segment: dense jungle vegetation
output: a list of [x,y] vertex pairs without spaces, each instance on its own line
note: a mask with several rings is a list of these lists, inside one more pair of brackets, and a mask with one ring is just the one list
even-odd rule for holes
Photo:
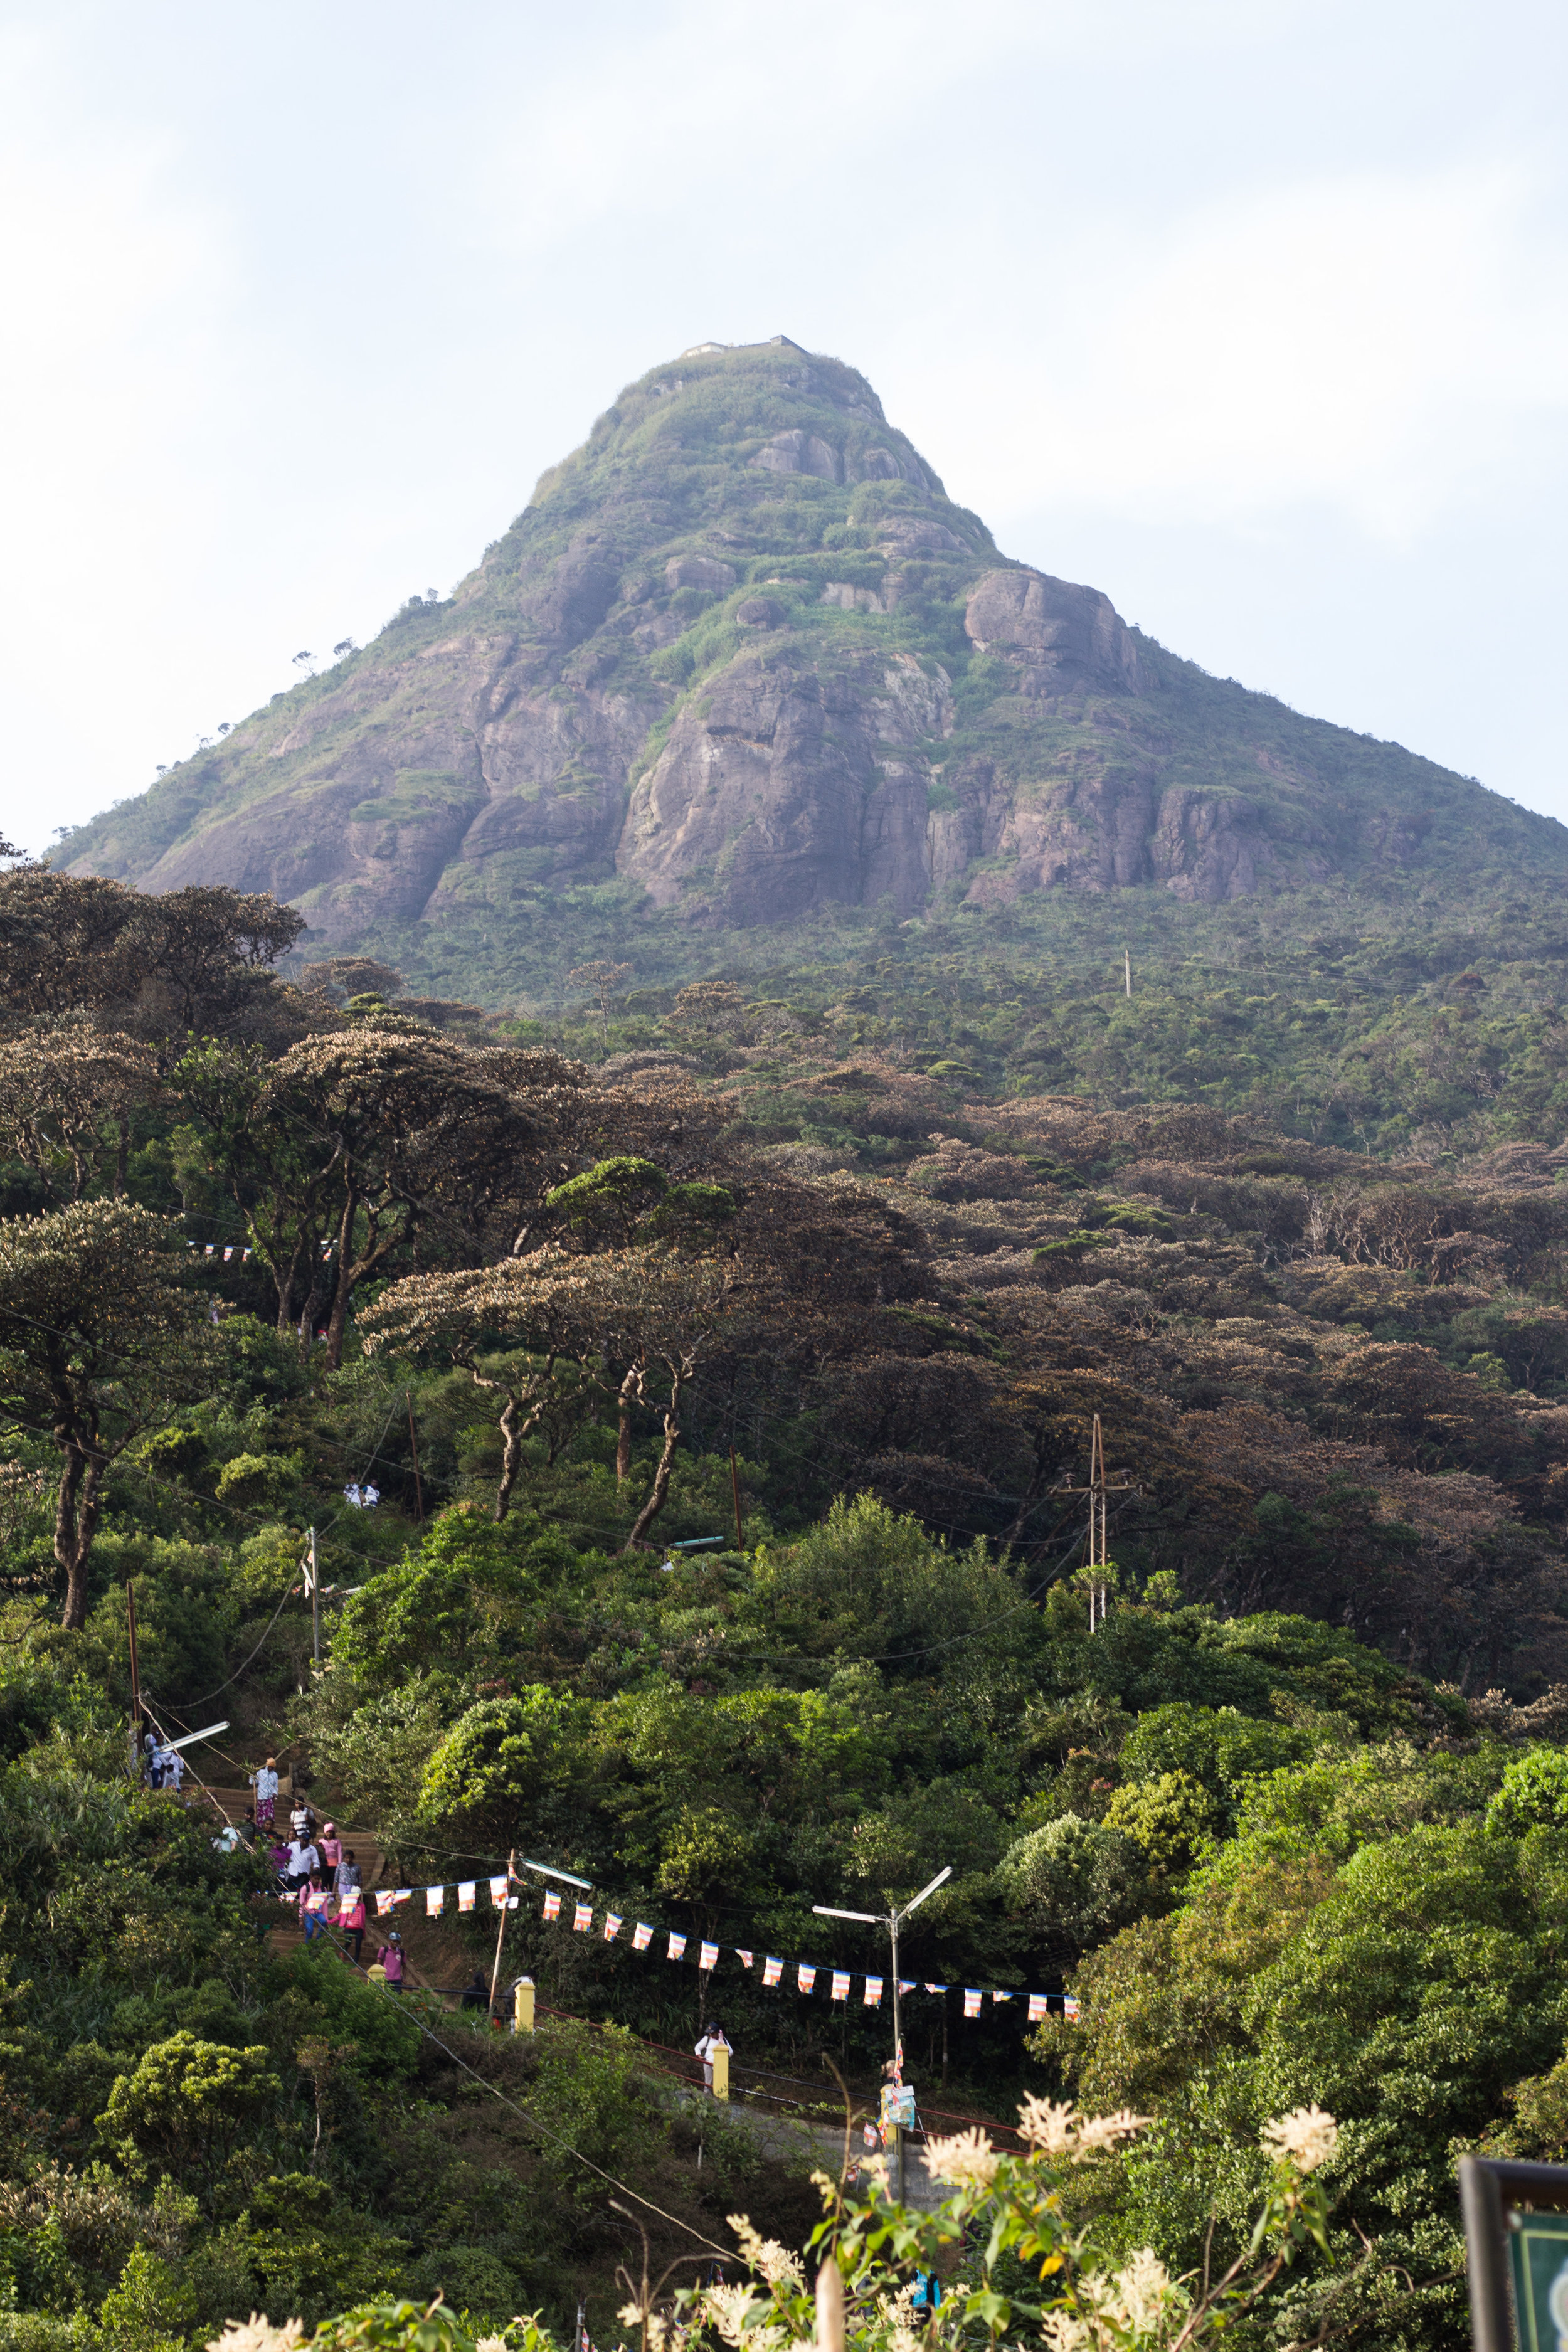
[[[616,2264],[642,2259],[605,2176],[653,2203],[661,2257],[738,2209],[799,2245],[816,2200],[743,2126],[675,2098],[645,2057],[721,2009],[739,2060],[817,2084],[875,2083],[888,2019],[755,1982],[737,1947],[865,1969],[880,1948],[811,1906],[875,1909],[953,1868],[910,1930],[907,2038],[922,2097],[1006,2122],[1025,2092],[1153,2119],[1072,2171],[1068,2202],[1119,2258],[1150,2246],[1175,2272],[1240,2250],[1271,2174],[1258,2132],[1292,2105],[1335,2115],[1325,2234],[1240,2323],[1251,2341],[1456,2346],[1466,2329],[1451,2168],[1465,2147],[1568,2158],[1562,1893],[1568,1875],[1568,1217],[1557,951],[1546,913],[1522,903],[1488,940],[1394,909],[1312,939],[1253,908],[1205,919],[1204,953],[1131,998],[1051,983],[1003,924],[977,951],[895,929],[828,974],[716,977],[661,992],[608,961],[569,967],[557,1008],[505,1017],[407,992],[389,966],[310,956],[289,909],[214,888],[156,898],[23,864],[0,876],[0,1385],[5,1646],[0,1652],[0,2340],[22,2352],[170,2352],[255,2309],[313,2324],[364,2299],[444,2294],[477,2333],[531,2310],[616,2340]],[[484,1875],[517,1849],[591,1879],[596,1902],[724,1946],[714,1981],[519,1908],[505,1950],[556,2012],[531,2042],[374,1986],[284,1930],[260,1861],[213,1849],[214,1813],[131,1778],[129,1591],[144,1697],[167,1733],[229,1719],[194,1769],[243,1804],[245,1771],[273,1751],[400,1885]],[[1091,1630],[1079,1497],[1099,1414],[1112,1479],[1109,1609]],[[492,1948],[486,1915],[407,1933],[416,1980],[455,1987]],[[963,1984],[1075,1992],[1082,2013],[1028,2028],[1016,2003],[963,2017]],[[299,1570],[313,1529],[326,1592],[320,1671]]]

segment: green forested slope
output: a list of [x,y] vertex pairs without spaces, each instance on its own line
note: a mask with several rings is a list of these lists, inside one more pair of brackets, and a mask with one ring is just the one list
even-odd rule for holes
[[[688,2047],[720,2008],[743,2068],[874,2089],[887,2016],[756,1984],[737,1947],[867,1970],[879,1948],[813,1906],[873,1910],[953,1867],[910,1930],[908,2052],[929,2106],[1007,2119],[1025,2092],[1151,2117],[1123,2152],[1069,2172],[1068,2204],[1121,2261],[1147,2245],[1173,2268],[1237,2251],[1272,2176],[1258,2137],[1270,2116],[1314,2102],[1339,2116],[1327,2239],[1273,2281],[1248,2340],[1453,2347],[1464,2341],[1450,2168],[1467,2146],[1563,2156],[1560,1911],[1568,1802],[1568,1330],[1551,1019],[1448,939],[1408,981],[1403,1051],[1451,1050],[1403,1159],[1351,1150],[1326,1077],[1321,1135],[1176,1094],[1178,1064],[1140,1089],[1008,1091],[1018,1012],[1004,974],[935,964],[917,996],[896,930],[852,992],[700,988],[520,1029],[406,997],[361,961],[279,982],[290,919],[216,888],[157,898],[23,866],[0,879],[0,1409],[5,1416],[0,1688],[0,2257],[16,2352],[168,2352],[255,2308],[313,2321],[366,2295],[446,2294],[484,2332],[531,2308],[612,2341],[638,2237],[595,2165],[655,2206],[658,2263],[740,2208],[798,2244],[810,2200],[749,2137],[676,2105],[639,2043]],[[531,2048],[371,1990],[342,1958],[287,1940],[258,1862],[212,1851],[208,1814],[130,1780],[128,1589],[136,1601],[142,1693],[164,1731],[230,1719],[195,1769],[231,1789],[269,1750],[407,1885],[489,1874],[514,1848],[592,1880],[594,1901],[726,1948],[714,1980],[520,1908],[504,1955],[561,2011]],[[1115,1480],[1105,1621],[1090,1630],[1079,1497],[1097,1413]],[[495,1950],[486,1913],[407,1928],[419,1975],[455,1986]],[[1030,2031],[1014,2004],[963,2017],[965,1984],[1075,1992],[1082,2015]],[[1373,999],[1363,942],[1326,933],[1313,953],[1352,1007]],[[1399,1141],[1391,1061],[1364,1066],[1367,1139]],[[326,1592],[319,1671],[298,1570],[313,1530]],[[1101,995],[1100,1050],[1145,1008]],[[1225,1007],[1259,966],[1191,998]]]

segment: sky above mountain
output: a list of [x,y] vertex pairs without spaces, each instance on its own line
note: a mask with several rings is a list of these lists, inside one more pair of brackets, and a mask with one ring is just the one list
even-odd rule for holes
[[0,9],[0,275],[14,361],[0,377],[8,545],[0,654],[9,725],[0,825],[29,846],[129,793],[295,678],[294,655],[370,635],[412,590],[448,589],[626,380],[692,342],[788,336],[861,367],[959,500],[981,511],[1010,554],[1104,589],[1126,616],[1215,672],[1417,750],[1568,819],[1555,677],[1568,505],[1568,210],[1553,110],[1568,30],[1548,7],[1224,0],[877,5],[804,0],[785,16],[699,0],[570,11],[478,0],[449,13],[357,0],[240,16],[173,0],[137,10],[25,0]]

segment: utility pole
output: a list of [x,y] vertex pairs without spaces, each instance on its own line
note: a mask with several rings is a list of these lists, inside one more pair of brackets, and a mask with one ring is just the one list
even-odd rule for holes
[[515,1873],[515,1847],[509,1854],[505,1888],[500,1907],[500,1915],[489,1990],[489,2013],[493,2018],[505,1928],[508,1919],[511,1887]]
[[413,1412],[411,1390],[405,1391],[407,1405],[407,1412],[416,1498],[416,1510],[419,1522],[423,1523],[422,1490],[415,1420]]
[[[892,1979],[894,2044],[892,2079],[895,2087],[900,2088],[903,2056],[900,1985],[899,1933],[901,1926],[912,1913],[952,1874],[952,1865],[945,1866],[923,1889],[901,1907],[891,1905],[887,1915],[874,1915],[814,1905],[815,1915],[886,1927],[889,1936]],[[900,2203],[903,2202],[905,2187],[904,2133],[900,2123],[893,2127],[896,2172],[896,2194]]]
[[319,1573],[315,1528],[312,1525],[309,1532],[309,1552],[307,1567],[307,1576],[311,1601],[313,1661],[318,1669],[321,1662]]
[[1092,1420],[1091,1455],[1089,1484],[1086,1488],[1065,1486],[1056,1492],[1086,1495],[1089,1500],[1088,1569],[1089,1590],[1090,1632],[1106,1619],[1109,1593],[1109,1560],[1107,1540],[1107,1497],[1110,1493],[1124,1494],[1132,1491],[1131,1483],[1125,1478],[1112,1487],[1106,1478],[1101,1417],[1097,1412]]
[[132,1695],[130,1726],[131,1774],[133,1785],[140,1780],[141,1738],[142,1714],[140,1685],[137,1633],[133,1581],[128,1578],[126,1589]]

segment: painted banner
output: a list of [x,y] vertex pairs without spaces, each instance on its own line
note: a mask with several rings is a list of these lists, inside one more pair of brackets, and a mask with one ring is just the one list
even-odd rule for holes
[[776,1987],[781,1981],[784,1964],[783,1959],[770,1956],[765,1958],[763,1982],[765,1988]]
[[884,1979],[879,1976],[867,1976],[865,1983],[864,2006],[871,2007],[879,2007],[883,1990]]

